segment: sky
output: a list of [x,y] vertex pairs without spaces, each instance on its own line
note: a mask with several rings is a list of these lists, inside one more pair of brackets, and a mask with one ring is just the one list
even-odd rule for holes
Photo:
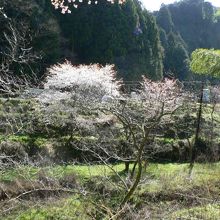
[[[169,4],[175,2],[175,0],[141,0],[146,8],[147,10],[152,11],[159,10],[161,4],[163,3],[165,4]],[[212,3],[215,6],[220,7],[220,0],[207,0],[207,1]]]

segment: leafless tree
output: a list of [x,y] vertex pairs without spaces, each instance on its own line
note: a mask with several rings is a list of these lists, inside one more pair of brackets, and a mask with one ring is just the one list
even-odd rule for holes
[[[33,37],[33,33],[31,33],[28,25],[24,22],[20,22],[19,24],[15,21],[7,17],[2,8],[0,11],[0,15],[6,24],[2,37],[4,38],[2,40],[4,43],[1,48],[0,55],[0,92],[12,95],[25,87],[37,82],[37,78],[35,72],[32,70],[31,65],[41,58],[41,55],[34,52],[31,44]],[[32,72],[28,76],[27,72]],[[15,69],[19,70],[15,73]]]

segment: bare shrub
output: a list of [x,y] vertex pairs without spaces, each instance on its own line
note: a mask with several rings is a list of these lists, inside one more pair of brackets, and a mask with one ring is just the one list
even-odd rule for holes
[[[18,22],[9,18],[4,14],[4,19],[7,24],[7,29],[3,32],[4,45],[1,49],[0,56],[1,60],[0,69],[0,93],[6,94],[11,96],[13,95],[17,95],[21,93],[23,89],[34,84],[39,84],[38,78],[33,70],[32,71],[31,65],[37,61],[41,59],[41,55],[34,52],[32,47],[30,45],[34,37],[34,33],[31,33],[29,25],[24,22]],[[31,77],[25,73],[27,72],[31,72]],[[0,16],[2,15],[0,12]]]
[[27,154],[24,147],[21,143],[13,141],[8,141],[8,140],[6,141],[2,141],[0,144],[0,155],[1,155],[0,159],[0,163],[10,163],[10,162],[13,158],[13,161],[23,161]]

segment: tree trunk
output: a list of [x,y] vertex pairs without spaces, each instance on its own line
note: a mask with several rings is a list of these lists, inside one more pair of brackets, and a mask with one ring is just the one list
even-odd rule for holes
[[198,147],[199,140],[200,128],[202,116],[202,111],[203,99],[203,95],[204,83],[202,83],[201,90],[200,99],[199,103],[200,103],[197,119],[196,130],[195,136],[195,140],[194,144],[192,148],[191,154],[190,165],[190,169],[189,173],[191,177],[193,166],[194,168],[194,165],[196,157],[196,152],[199,146]]
[[129,167],[130,163],[131,162],[127,161],[125,163],[125,168],[124,172],[127,173],[129,172]]

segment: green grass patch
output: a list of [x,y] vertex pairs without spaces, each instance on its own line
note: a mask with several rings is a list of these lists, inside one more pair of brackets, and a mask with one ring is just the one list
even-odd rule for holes
[[0,135],[0,144],[3,141],[9,141],[18,142],[25,145],[29,144],[34,145],[40,148],[45,146],[48,143],[50,143],[50,139],[44,136],[40,135],[24,135],[20,134],[22,135]]
[[39,204],[27,209],[28,210],[21,210],[15,214],[9,216],[4,218],[6,220],[15,220],[13,219],[20,220],[70,220],[88,220],[89,218],[90,217],[86,214],[92,210],[92,208],[91,204],[84,205],[87,203],[82,203],[82,202],[79,197],[75,196],[74,196],[67,199],[62,199],[58,201],[51,201],[43,206]]
[[37,178],[37,175],[40,169],[35,167],[29,166],[20,166],[16,168],[12,168],[5,170],[0,170],[0,183],[1,181],[6,182],[11,182],[16,180],[17,179],[23,179],[32,180]]
[[10,141],[18,142],[23,143],[28,143],[30,140],[30,136],[26,135],[0,135],[0,142],[9,140]]
[[211,189],[220,195],[220,188],[216,187],[216,183],[220,180],[220,163],[204,164],[195,164],[191,178],[189,176],[189,164],[180,164],[170,163],[168,164],[150,164],[148,168],[145,175],[149,180],[142,188],[140,193],[151,192],[162,192],[166,193],[168,192],[171,194],[177,191],[184,192],[182,191],[187,191],[191,189],[196,187],[201,189],[206,187],[206,190]]
[[[104,165],[93,165],[89,166],[85,165],[69,165],[67,166],[57,166],[50,168],[51,167],[46,168],[48,175],[53,177],[60,178],[70,174],[75,174],[81,178],[84,179],[89,179],[90,177],[99,176],[107,176],[114,175],[114,172],[108,166]],[[124,164],[119,164],[117,165],[110,165],[112,168],[118,172],[122,172],[124,169]]]
[[[65,166],[61,165],[56,165],[58,166],[52,166],[41,168],[29,166],[20,166],[18,167],[0,171],[0,181],[14,181],[21,178],[27,179],[32,180],[30,179],[35,179],[38,177],[38,173],[42,171],[48,176],[59,179],[71,174],[76,174],[82,181],[91,178],[89,177],[100,176],[109,176],[114,175],[114,172],[108,166],[102,165],[93,165],[89,166],[85,165],[69,165]],[[120,164],[116,165],[113,165],[112,168],[116,170],[118,172],[122,172],[124,169],[124,164]]]
[[174,220],[178,219],[201,220],[219,220],[220,216],[220,205],[214,204],[209,204],[204,206],[192,207],[193,208],[179,210],[175,212],[170,215],[169,219]]

